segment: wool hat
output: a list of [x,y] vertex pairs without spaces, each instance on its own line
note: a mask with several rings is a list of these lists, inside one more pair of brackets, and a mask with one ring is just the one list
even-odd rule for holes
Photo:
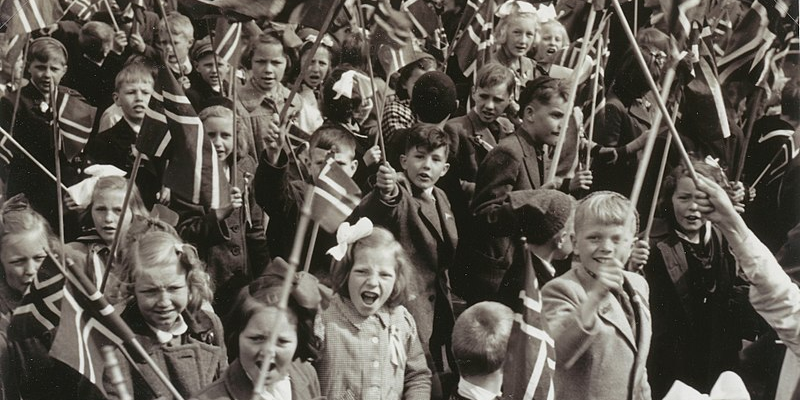
[[441,122],[456,111],[457,105],[456,89],[454,83],[451,78],[444,73],[439,71],[429,71],[419,77],[414,86],[411,102],[411,109],[419,118],[420,122],[432,123],[436,124]]
[[530,189],[510,192],[508,196],[513,219],[518,223],[519,232],[527,238],[528,243],[537,244],[543,244],[552,238],[565,227],[574,212],[576,202],[573,197],[557,190],[543,189]]
[[[280,299],[281,287],[289,267],[288,263],[280,257],[276,257],[267,267],[262,275],[252,282],[248,288],[250,295],[265,300],[271,304],[277,305]],[[293,286],[290,293],[290,298],[294,300],[300,307],[313,310],[317,308],[321,301],[321,297],[317,278],[310,274],[305,272],[296,272],[293,278]]]

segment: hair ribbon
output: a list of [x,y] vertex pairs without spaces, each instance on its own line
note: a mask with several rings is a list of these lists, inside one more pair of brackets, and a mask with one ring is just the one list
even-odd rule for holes
[[[326,34],[325,34],[321,40],[321,44],[329,48],[334,46],[334,42],[330,35]],[[318,35],[314,34],[308,34],[305,39],[305,43],[313,43],[318,39]]]
[[548,4],[540,3],[536,11],[537,16],[540,22],[543,22],[557,19],[558,15],[556,10],[553,4],[551,3]]
[[373,224],[371,220],[365,217],[361,217],[352,227],[348,222],[343,222],[339,227],[336,234],[337,245],[329,249],[326,253],[332,256],[337,261],[341,261],[347,252],[349,246],[357,241],[372,234]]
[[532,14],[536,15],[537,11],[536,7],[532,4],[524,1],[516,0],[511,0],[506,2],[496,9],[495,15],[499,18],[504,18],[509,16],[513,14]]
[[372,93],[369,78],[365,75],[355,70],[348,70],[342,74],[340,78],[335,82],[332,88],[336,93],[334,99],[338,99],[343,96],[349,99],[353,99],[353,89],[356,84],[358,84],[362,98],[366,99],[367,98],[372,97]]

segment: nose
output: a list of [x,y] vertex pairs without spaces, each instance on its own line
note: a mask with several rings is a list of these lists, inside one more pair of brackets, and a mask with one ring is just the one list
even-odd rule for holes
[[27,264],[24,269],[24,276],[26,277],[30,277],[34,276],[37,272],[40,265],[40,264],[35,261],[32,258]]
[[171,299],[169,293],[165,290],[164,290],[159,293],[158,298],[156,304],[157,307],[161,308],[165,308],[169,307],[171,303]]
[[376,273],[372,273],[367,276],[366,280],[366,284],[370,287],[372,287],[377,286],[378,282],[378,276]]
[[116,217],[115,213],[111,212],[106,212],[104,216],[104,221],[108,223],[110,222],[114,222],[116,221]]

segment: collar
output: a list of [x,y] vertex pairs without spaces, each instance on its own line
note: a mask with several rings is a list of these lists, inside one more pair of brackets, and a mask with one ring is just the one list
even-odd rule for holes
[[137,135],[140,131],[142,126],[142,123],[138,123],[138,124],[133,122],[125,116],[123,114],[123,118]]
[[337,296],[338,300],[339,300],[337,305],[343,315],[347,321],[360,330],[364,324],[373,318],[377,318],[384,328],[388,327],[390,322],[390,317],[388,309],[386,307],[382,307],[376,314],[365,317],[358,313],[358,312],[350,299],[345,299],[338,295]]
[[553,278],[556,274],[556,270],[552,264],[546,260],[537,255],[536,253],[530,250],[527,250],[540,261],[545,268],[550,274]]
[[[708,244],[711,239],[711,221],[706,221],[703,227],[701,228],[703,236],[703,244]],[[699,244],[699,241],[691,239],[682,232],[676,229],[675,232],[678,237],[683,240],[693,244]]]
[[494,393],[471,383],[463,377],[459,379],[458,388],[458,394],[469,399],[476,400],[492,400],[502,397],[502,392]]
[[168,343],[174,338],[182,335],[188,331],[188,326],[185,321],[182,315],[179,314],[176,326],[172,328],[169,332],[158,329],[154,327],[147,323],[148,328],[154,332],[159,343],[164,344]]
[[[279,381],[272,384],[265,388],[262,388],[257,392],[261,399],[266,400],[292,400],[291,385],[291,381],[288,373],[284,378]],[[245,375],[250,381],[250,386],[252,386],[252,382],[256,382],[244,368],[241,368]],[[256,390],[252,389],[255,395]]]
[[83,58],[96,65],[99,67],[101,67],[103,66],[103,62],[102,61],[100,62],[94,60],[90,58],[85,54],[82,54]]
[[[185,76],[186,75],[190,74],[193,70],[192,64],[189,58],[187,57],[184,61],[184,62],[179,65],[183,71]],[[180,71],[175,68],[176,66],[172,64],[168,64],[171,71],[177,74],[180,74]]]
[[467,116],[470,121],[476,129],[474,130],[480,130],[485,128],[488,129],[489,124],[483,122],[473,108],[469,110]]

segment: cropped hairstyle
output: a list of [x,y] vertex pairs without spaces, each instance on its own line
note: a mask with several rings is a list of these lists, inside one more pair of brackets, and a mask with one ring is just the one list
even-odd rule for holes
[[507,347],[513,320],[513,311],[508,307],[500,303],[487,301],[475,304],[463,312],[457,319],[453,328],[452,341],[452,349],[460,374],[466,377],[487,375],[502,368],[507,352]]
[[451,144],[448,135],[437,125],[425,123],[418,123],[409,128],[407,136],[404,154],[407,154],[410,149],[423,148],[429,153],[441,147],[445,147],[445,158],[452,152],[450,148]]
[[[624,226],[629,223],[629,213],[631,209],[631,203],[629,199],[619,193],[610,191],[599,191],[591,194],[578,202],[574,218],[574,228],[577,235],[579,233],[584,224],[591,221],[605,225],[620,226]],[[634,223],[631,234],[634,235],[638,232],[639,220],[638,212],[634,208]]]
[[568,96],[568,91],[564,82],[560,79],[553,78],[546,76],[542,76],[527,82],[520,95],[519,100],[519,104],[520,108],[518,113],[519,117],[524,117],[525,109],[533,102],[544,105],[549,104],[554,98],[560,98],[567,102]]
[[506,84],[506,88],[509,94],[513,93],[515,86],[515,81],[514,76],[510,69],[496,62],[491,62],[484,65],[478,72],[475,88],[481,88],[488,89],[502,84]]

